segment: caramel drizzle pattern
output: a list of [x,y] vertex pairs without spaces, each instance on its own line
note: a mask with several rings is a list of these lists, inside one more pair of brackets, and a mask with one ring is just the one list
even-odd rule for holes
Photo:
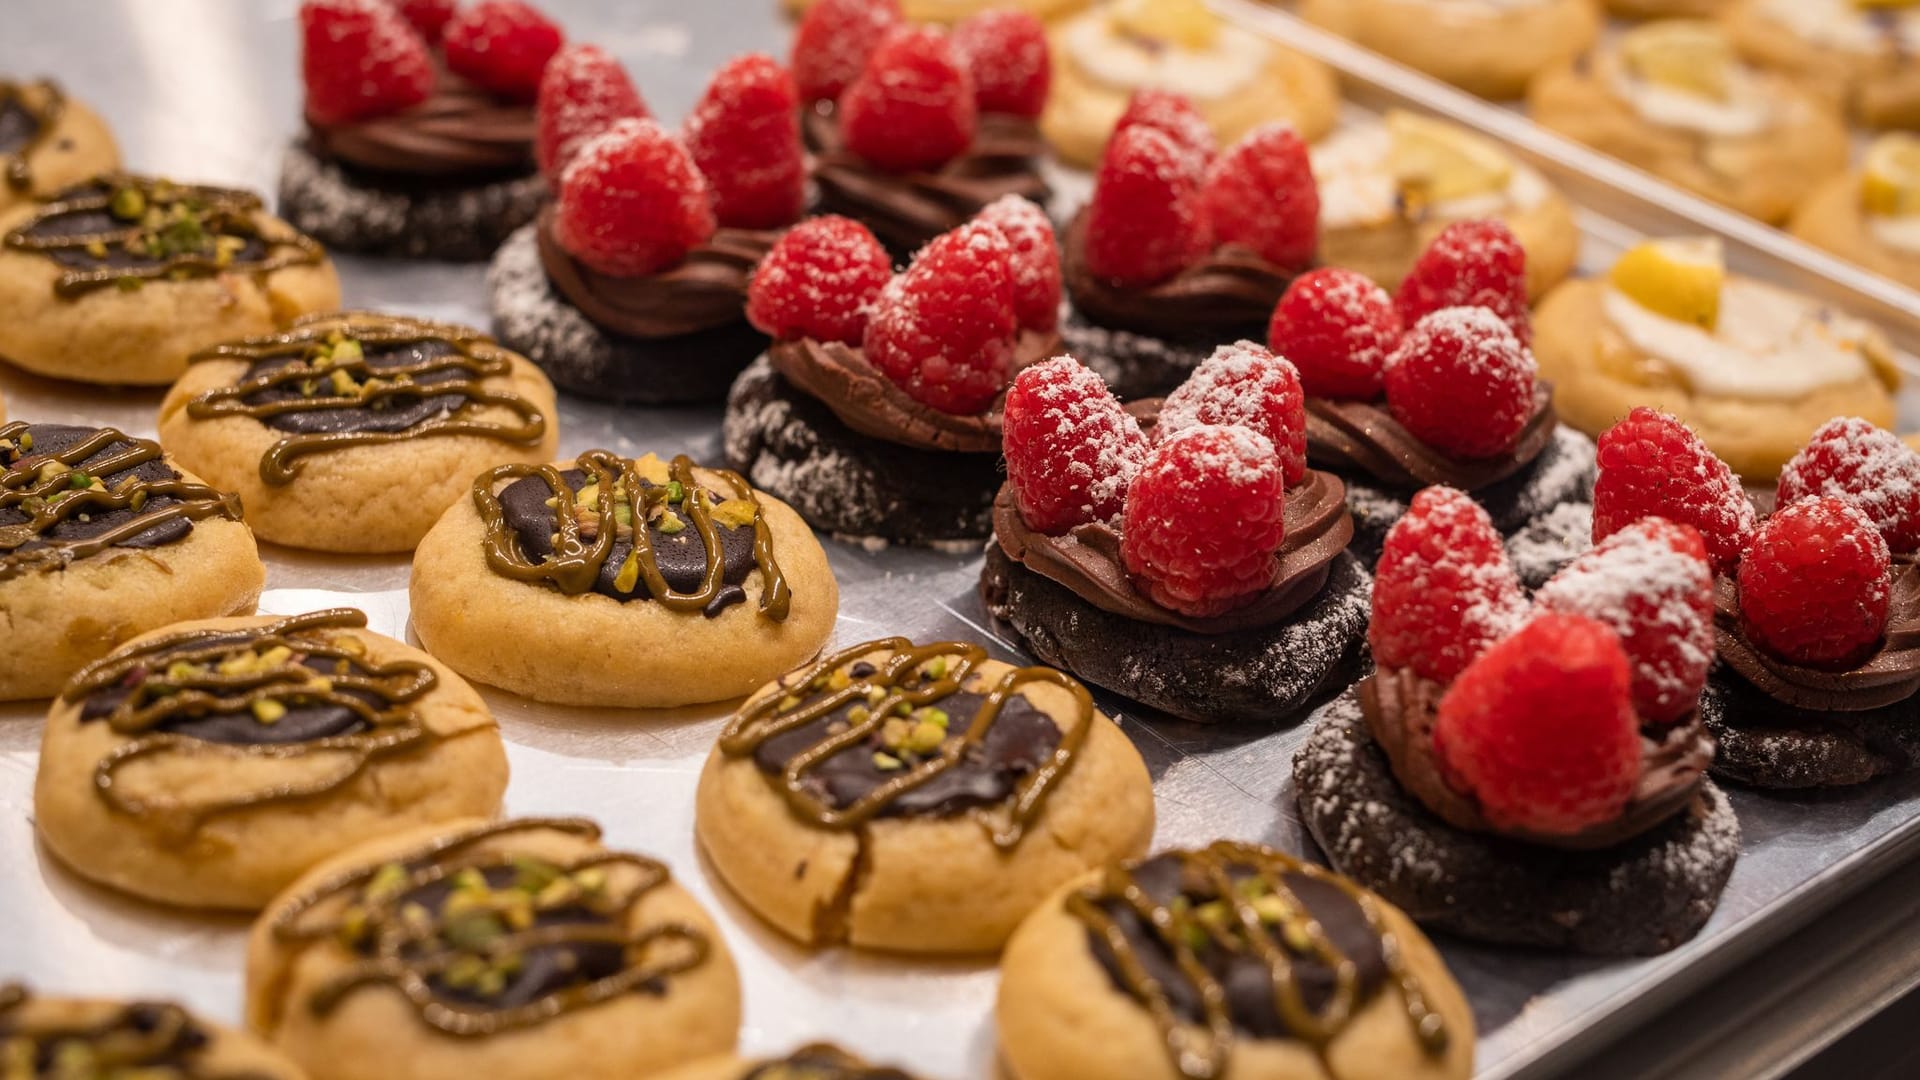
[[[123,1007],[114,1015],[90,1026],[50,1026],[33,1028],[13,1027],[14,1015],[32,1002],[32,994],[18,983],[0,984],[0,1048],[24,1039],[34,1057],[43,1049],[69,1043],[84,1043],[92,1053],[92,1064],[106,1076],[110,1070],[131,1069],[153,1080],[275,1080],[271,1075],[255,1072],[207,1072],[191,1061],[178,1062],[181,1044],[197,1027],[182,1007],[166,1003]],[[154,1022],[146,1030],[142,1029],[149,1016]],[[136,1018],[136,1009],[148,1016]]]
[[[484,473],[475,480],[473,498],[484,527],[483,547],[490,567],[499,575],[523,582],[548,581],[568,596],[590,592],[613,550],[617,482],[621,482],[633,500],[632,555],[651,599],[680,614],[704,611],[725,585],[725,561],[708,491],[695,480],[691,458],[678,454],[670,465],[670,477],[681,484],[686,494],[683,504],[704,546],[707,567],[700,589],[691,593],[673,592],[659,571],[647,522],[647,512],[655,503],[666,505],[666,485],[643,485],[636,461],[601,449],[580,454],[578,464],[598,486],[597,509],[601,525],[592,541],[582,541],[579,523],[565,510],[576,496],[555,465],[508,464]],[[557,535],[553,555],[535,563],[522,554],[495,490],[497,486],[530,476],[542,479],[561,506],[555,515]],[[733,489],[734,497],[754,506],[754,559],[764,584],[759,613],[782,622],[790,611],[791,591],[774,558],[772,536],[755,493],[746,480],[732,471],[714,470]]]
[[[1221,840],[1203,851],[1177,853],[1184,876],[1196,869],[1233,908],[1232,928],[1244,935],[1245,943],[1209,927],[1188,912],[1157,903],[1124,865],[1109,866],[1103,881],[1069,895],[1067,909],[1101,939],[1113,958],[1130,995],[1146,1007],[1161,1030],[1174,1065],[1188,1080],[1214,1080],[1227,1074],[1235,1035],[1226,988],[1206,969],[1188,936],[1202,933],[1213,946],[1238,952],[1245,949],[1269,965],[1278,1014],[1288,1028],[1320,1051],[1347,1026],[1361,1006],[1358,966],[1338,949],[1303,902],[1285,883],[1284,874],[1299,874],[1339,888],[1359,906],[1369,928],[1380,941],[1388,973],[1396,981],[1417,1035],[1429,1055],[1444,1051],[1449,1037],[1442,1017],[1429,1006],[1422,985],[1406,963],[1399,940],[1386,926],[1376,899],[1352,881],[1272,849]],[[1236,868],[1252,870],[1283,907],[1284,925],[1305,935],[1312,956],[1335,974],[1335,990],[1325,1010],[1317,1014],[1307,1007],[1288,950],[1266,927],[1250,898],[1240,893],[1229,873]],[[1205,1023],[1199,1030],[1179,1016],[1164,985],[1152,977],[1118,923],[1100,905],[1116,899],[1134,911],[1173,955],[1180,970],[1198,992]]]
[[[264,453],[258,469],[263,481],[272,487],[290,483],[299,472],[298,458],[357,445],[384,445],[423,437],[472,435],[520,445],[535,445],[546,435],[547,419],[533,403],[513,392],[486,390],[482,380],[509,375],[513,368],[506,354],[493,348],[493,338],[464,327],[358,312],[303,318],[285,333],[212,348],[190,356],[191,363],[233,358],[251,363],[292,356],[300,361],[196,396],[187,406],[187,415],[196,420],[238,415],[261,421],[287,413],[337,409],[371,409],[378,402],[399,397],[457,395],[466,400],[453,414],[426,420],[400,432],[357,431],[285,434]],[[365,346],[388,347],[441,342],[456,350],[455,355],[434,357],[398,366],[374,368],[364,356],[315,369],[306,354],[335,330]],[[332,394],[258,403],[245,400],[253,395],[303,381],[328,378],[333,371],[346,371],[361,387],[355,395]],[[518,423],[498,423],[472,418],[471,412],[489,406],[505,407],[516,415]],[[463,377],[426,384],[413,381],[423,375],[449,370],[462,371]],[[386,384],[375,388],[363,385],[375,377]],[[485,356],[475,353],[475,346],[488,347]]]
[[[127,448],[90,467],[90,475],[107,484],[107,477],[162,458],[162,449],[152,440],[134,439],[113,428],[105,428],[63,450],[49,454],[28,453],[0,474],[0,509],[22,507],[31,499],[41,500],[28,522],[0,527],[0,583],[34,568],[61,566],[92,555],[172,520],[198,521],[218,514],[236,522],[242,515],[238,497],[177,477],[164,481],[150,481],[135,477],[124,478],[104,490],[72,490],[68,474],[75,466],[117,442],[128,442]],[[149,513],[137,513],[128,521],[91,538],[66,541],[47,540],[44,546],[23,550],[53,527],[89,511],[132,510],[136,498],[143,504],[156,497],[169,497],[178,501]],[[18,441],[32,426],[22,420],[0,425],[0,440]],[[67,467],[59,475],[40,478],[40,468],[51,461]]]
[[[901,636],[856,645],[826,657],[804,671],[792,685],[802,687],[873,652],[891,653],[870,675],[852,678],[848,686],[788,712],[778,712],[780,692],[769,693],[736,713],[722,732],[718,745],[725,756],[747,757],[768,740],[815,722],[850,704],[865,703],[870,689],[881,689],[885,696],[869,707],[870,718],[822,741],[786,763],[780,786],[788,806],[802,819],[824,828],[847,831],[867,824],[899,798],[955,767],[967,753],[983,742],[1005,705],[1025,683],[1050,683],[1074,694],[1078,715],[1049,760],[1022,780],[1007,803],[1007,822],[998,824],[981,811],[975,814],[996,847],[1007,851],[1017,846],[1053,788],[1071,768],[1091,728],[1094,709],[1089,692],[1078,681],[1052,668],[1032,667],[1009,670],[989,691],[962,739],[944,741],[940,753],[883,784],[840,810],[806,792],[807,772],[877,733],[899,703],[915,708],[935,703],[961,690],[974,670],[988,657],[984,648],[974,643],[942,642],[918,646]],[[940,657],[958,657],[942,677],[913,690],[901,684],[925,663]]]
[[[359,988],[387,984],[400,991],[423,1021],[440,1032],[459,1037],[482,1037],[537,1025],[571,1011],[600,1004],[702,965],[713,948],[704,931],[684,923],[666,922],[629,932],[624,926],[640,899],[671,880],[666,865],[636,854],[605,851],[587,855],[559,867],[566,875],[592,867],[627,866],[640,877],[615,906],[618,913],[605,923],[561,923],[509,933],[491,948],[500,953],[567,945],[620,945],[639,963],[591,982],[557,990],[524,1005],[500,1010],[448,1002],[435,993],[430,981],[463,954],[457,949],[426,950],[440,931],[437,919],[413,925],[400,916],[398,907],[406,896],[471,868],[481,870],[511,866],[509,855],[465,854],[484,841],[517,833],[552,830],[596,842],[602,831],[592,821],[576,818],[529,818],[489,824],[441,838],[406,855],[340,874],[292,900],[272,921],[269,931],[279,942],[312,943],[341,934],[339,918],[302,926],[301,919],[323,902],[363,888],[383,867],[397,861],[409,871],[406,883],[368,911],[374,935],[374,956],[325,982],[307,1003],[313,1015],[324,1018]],[[678,954],[648,963],[645,956],[657,946],[678,947]]]
[[[94,243],[122,247],[146,233],[140,222],[125,222],[103,231],[44,237],[28,235],[42,222],[65,214],[108,210],[115,191],[129,187],[139,188],[151,204],[167,205],[185,200],[204,204],[209,234],[259,240],[269,248],[266,256],[256,261],[221,264],[215,255],[204,252],[180,252],[150,264],[89,270],[67,269],[55,283],[55,294],[65,299],[128,281],[157,280],[183,276],[207,276],[240,271],[264,274],[294,266],[319,264],[325,252],[315,240],[290,228],[286,238],[268,239],[252,217],[264,207],[262,200],[252,193],[206,186],[165,184],[150,178],[114,174],[100,178],[90,188],[49,203],[5,235],[5,247],[43,254],[59,251],[85,250]],[[174,193],[172,199],[159,199],[162,186]]]
[[17,191],[25,191],[32,186],[32,170],[28,158],[50,136],[65,107],[65,97],[61,88],[51,80],[41,79],[31,85],[45,95],[45,104],[37,110],[28,104],[23,86],[8,80],[0,80],[0,108],[9,103],[15,104],[34,118],[37,128],[20,147],[0,155],[0,166],[4,167],[5,180],[9,187]]

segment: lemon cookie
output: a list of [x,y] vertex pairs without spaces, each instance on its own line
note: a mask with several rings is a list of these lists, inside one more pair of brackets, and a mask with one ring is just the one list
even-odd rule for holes
[[1911,0],[1733,0],[1722,17],[1742,52],[1754,62],[1783,70],[1801,84],[1843,101],[1858,120],[1875,127],[1920,127],[1920,66],[1913,59],[1920,46],[1920,7]]
[[1302,0],[1297,9],[1301,16],[1404,64],[1489,99],[1520,98],[1535,75],[1581,54],[1598,38],[1602,20],[1593,0]]
[[86,179],[118,168],[119,156],[113,136],[101,118],[85,104],[68,97],[58,83],[45,78],[22,82],[0,77],[0,214],[20,203],[47,198]]
[[1913,289],[1920,290],[1920,137],[1906,133],[1888,133],[1872,144],[1860,171],[1834,176],[1819,185],[1794,214],[1790,230],[1798,237]]
[[9,1070],[9,1074],[25,1077],[141,1077],[156,1080],[305,1080],[304,1074],[287,1059],[252,1036],[209,1023],[171,1003],[110,1001],[37,995],[18,984],[0,985],[0,1040],[4,1040],[8,1062],[26,1061],[25,1072]]
[[732,957],[707,913],[656,859],[606,849],[594,823],[579,819],[519,819],[493,823],[471,820],[408,831],[357,847],[315,868],[274,901],[252,929],[246,966],[249,1025],[301,1065],[312,1080],[351,1080],[400,1074],[411,1080],[541,1080],[625,1080],[733,1049],[740,1020],[740,984]]
[[319,245],[266,212],[258,196],[239,191],[115,173],[68,189],[44,205],[22,206],[0,216],[0,308],[10,315],[0,322],[0,357],[38,374],[90,383],[148,385],[170,384],[185,371],[188,355],[204,347],[281,328],[302,314],[338,308],[340,296],[336,273]]
[[186,375],[171,388],[159,412],[160,439],[187,467],[241,496],[248,521],[262,540],[341,553],[410,551],[449,507],[467,493],[472,475],[502,461],[537,463],[551,459],[557,447],[554,388],[536,366],[469,328],[397,316],[349,313],[303,318],[287,331],[195,353]]
[[1673,414],[1692,427],[1727,464],[1748,480],[1769,480],[1833,416],[1858,416],[1890,428],[1894,414],[1891,392],[1899,382],[1891,347],[1877,328],[1805,297],[1759,281],[1726,274],[1717,240],[1650,241],[1624,255],[1608,277],[1569,282],[1548,296],[1535,313],[1535,352],[1541,375],[1556,386],[1555,404],[1565,422],[1596,436],[1637,406],[1646,405]]
[[854,1055],[827,1044],[811,1044],[780,1058],[747,1058],[730,1054],[707,1059],[660,1075],[656,1080],[915,1080],[912,1075],[900,1069],[871,1065]]
[[724,882],[775,929],[811,947],[843,943],[910,954],[997,951],[1027,911],[1060,885],[1107,861],[1141,854],[1152,836],[1154,816],[1150,779],[1136,749],[1073,678],[1048,668],[1016,668],[987,658],[983,647],[958,641],[918,645],[894,637],[849,647],[763,688],[732,718],[703,769],[696,797],[695,835]]

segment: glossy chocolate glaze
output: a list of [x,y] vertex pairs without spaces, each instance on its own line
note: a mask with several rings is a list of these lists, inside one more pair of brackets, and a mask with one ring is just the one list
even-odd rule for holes
[[[0,985],[0,1046],[6,1047],[9,1077],[138,1076],[139,1080],[276,1080],[272,1075],[256,1072],[212,1071],[202,1061],[213,1040],[208,1032],[177,1004],[144,1002],[125,1004],[100,1021],[88,1025],[33,1023],[23,1015],[33,1002],[33,995],[19,984]],[[78,1074],[70,1072],[73,1047],[83,1047],[103,1071]],[[26,1067],[24,1075],[11,1070],[15,1065]]]
[[[58,85],[49,80],[37,80],[31,84],[22,84],[0,78],[0,177],[14,191],[26,191],[32,186],[33,178],[28,156],[42,144],[57,123],[65,104],[64,95]],[[41,98],[42,104],[34,105],[26,100],[29,89]]]

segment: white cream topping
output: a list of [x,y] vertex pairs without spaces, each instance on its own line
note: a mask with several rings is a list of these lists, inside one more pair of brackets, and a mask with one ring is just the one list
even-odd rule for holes
[[1725,100],[1693,93],[1636,76],[1620,65],[1608,75],[1612,91],[1650,123],[1712,136],[1733,138],[1758,134],[1773,124],[1775,107],[1759,80],[1742,68],[1728,72],[1728,94]]
[[1712,332],[1650,311],[1610,285],[1603,295],[1605,317],[1640,351],[1679,370],[1696,392],[1747,398],[1788,399],[1828,386],[1870,376],[1872,369],[1861,344],[1873,335],[1869,324],[1828,309],[1806,297],[1749,279],[1729,278],[1723,289],[1717,328]]
[[1098,8],[1068,21],[1061,31],[1061,43],[1077,65],[1098,81],[1126,90],[1145,87],[1171,90],[1196,99],[1217,99],[1229,96],[1255,82],[1273,55],[1273,46],[1260,36],[1224,22],[1219,26],[1212,47],[1199,51],[1161,42],[1150,43],[1117,30],[1108,14]]
[[1920,43],[1920,9],[1871,11],[1857,6],[1849,0],[1763,0],[1759,10],[1772,20],[1786,27],[1808,42],[1831,48],[1862,53],[1875,53],[1888,50],[1897,41],[1909,50]]
[[[1394,220],[1400,215],[1398,184],[1389,166],[1393,139],[1383,123],[1370,123],[1337,132],[1312,149],[1311,158],[1321,200],[1321,225],[1326,228],[1362,227]],[[1511,180],[1505,190],[1430,203],[1427,215],[1444,221],[1494,216],[1509,210],[1534,208],[1548,197],[1551,188],[1537,170],[1515,161]]]
[[1893,216],[1868,214],[1866,218],[1867,226],[1874,239],[1884,245],[1907,253],[1920,254],[1920,215]]

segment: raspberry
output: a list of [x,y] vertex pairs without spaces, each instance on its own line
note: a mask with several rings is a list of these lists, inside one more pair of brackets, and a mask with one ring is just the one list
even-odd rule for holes
[[1087,211],[1084,258],[1090,272],[1121,287],[1144,287],[1170,279],[1202,256],[1210,247],[1202,206],[1198,160],[1157,128],[1138,125],[1119,131],[1108,144]]
[[1029,527],[1054,536],[1091,521],[1119,525],[1127,487],[1148,455],[1149,444],[1135,419],[1124,411],[1101,377],[1072,358],[1064,355],[1021,370],[1008,392],[1004,411],[1003,444],[1009,476],[1020,512]]
[[545,66],[565,41],[561,29],[534,8],[517,0],[485,0],[457,13],[444,29],[443,52],[449,69],[492,93],[510,100],[531,102],[536,100]]
[[932,28],[897,28],[889,34],[874,51],[860,75],[839,99],[841,130],[847,148],[877,168],[895,172],[936,169],[962,154],[973,143],[977,121],[973,82],[945,35]]
[[1536,608],[1597,619],[1616,632],[1631,664],[1633,705],[1643,724],[1666,724],[1682,718],[1695,708],[1714,655],[1713,576],[1701,535],[1693,527],[1649,516],[1612,535],[1553,576],[1535,595]]
[[757,268],[749,287],[746,314],[751,324],[778,340],[810,339],[860,345],[868,322],[867,311],[893,276],[889,255],[866,226],[845,217],[823,216],[802,222],[784,234]]
[[561,171],[585,142],[609,128],[617,120],[647,118],[650,113],[623,66],[596,45],[574,43],[557,52],[544,70],[538,94],[536,155],[541,171],[555,187]]
[[299,8],[303,42],[302,69],[306,93],[306,116],[320,124],[342,124],[397,112],[425,100],[432,92],[436,73],[426,45],[404,18],[382,0],[309,0]]
[[1155,89],[1143,89],[1135,92],[1115,126],[1114,135],[1131,126],[1140,125],[1155,128],[1170,136],[1176,144],[1186,148],[1204,164],[1211,162],[1218,151],[1216,138],[1210,125],[1188,98],[1175,92]]
[[1907,553],[1920,549],[1920,455],[1899,437],[1860,418],[1834,418],[1821,427],[1781,473],[1777,490],[1777,505],[1785,505],[1805,496],[1820,495],[1848,498],[1856,503],[1881,532],[1892,552]]
[[770,57],[751,53],[734,59],[721,68],[684,124],[684,140],[713,195],[716,218],[721,226],[748,229],[774,229],[799,219],[805,204],[806,169],[800,136],[797,92],[788,73]]
[[1695,527],[1703,537],[1716,573],[1728,574],[1752,539],[1756,525],[1753,506],[1729,468],[1678,419],[1647,407],[1638,407],[1598,439],[1598,476],[1594,493],[1593,539],[1596,543],[1645,516],[1658,516]]
[[1417,493],[1407,514],[1389,530],[1375,574],[1369,641],[1376,662],[1384,667],[1409,668],[1424,678],[1445,682],[1453,680],[1490,645],[1518,625],[1525,611],[1525,600],[1517,577],[1509,564],[1502,540],[1484,509],[1459,490],[1436,485]]
[[898,0],[818,0],[806,11],[795,38],[791,60],[794,79],[803,99],[809,103],[836,100],[861,73],[869,57],[887,33],[904,22]]
[[1012,246],[1016,313],[1022,329],[1051,333],[1058,326],[1062,294],[1062,282],[1059,252],[1051,222],[1035,203],[1015,195],[1006,195],[985,207],[974,219],[993,225],[1000,230]]
[[1207,173],[1203,197],[1204,212],[1216,244],[1235,243],[1250,248],[1267,261],[1285,269],[1302,269],[1312,262],[1318,246],[1319,195],[1306,145],[1289,124],[1273,123],[1255,129],[1214,162]]
[[457,10],[457,0],[397,0],[397,8],[428,44],[439,42],[446,26]]
[[1547,835],[1568,835],[1617,818],[1638,784],[1642,763],[1641,737],[1631,707],[1629,665],[1615,633],[1599,621],[1576,615],[1546,614],[1494,646],[1462,674],[1441,701],[1434,724],[1433,749],[1443,775],[1454,786],[1472,794],[1490,825]]
[[1263,435],[1241,426],[1198,426],[1184,431],[1155,446],[1126,490],[1121,548],[1123,559],[1137,587],[1162,606],[1196,617],[1218,615],[1250,602],[1272,583],[1274,554],[1285,540],[1283,470],[1271,444]]
[[1852,667],[1873,653],[1885,630],[1890,602],[1890,551],[1871,519],[1851,501],[1829,497],[1811,497],[1779,509],[1762,524],[1738,568],[1741,620],[1746,637],[1768,652],[1793,664],[1839,670]]
[[1486,307],[1505,320],[1523,345],[1531,346],[1531,327],[1526,284],[1526,256],[1523,247],[1503,223],[1496,220],[1457,222],[1443,229],[1420,256],[1399,289],[1396,301],[1403,323],[1410,326],[1429,313],[1449,307],[1472,306]]
[[1279,456],[1287,485],[1299,484],[1307,473],[1304,395],[1298,374],[1292,364],[1253,342],[1243,341],[1231,346],[1221,346],[1166,398],[1159,416],[1155,435],[1162,439],[1192,427],[1203,425],[1243,425],[1260,433],[1270,441]]
[[1421,318],[1408,332],[1388,360],[1382,377],[1388,408],[1395,419],[1422,442],[1458,458],[1490,458],[1512,450],[1534,412],[1536,363],[1532,355],[1495,314],[1481,307],[1445,308]]
[[1334,399],[1371,400],[1381,396],[1385,364],[1402,334],[1402,325],[1390,295],[1366,276],[1344,268],[1316,269],[1294,280],[1276,307],[1268,332],[1271,349],[1294,363],[1307,395]]
[[975,84],[975,101],[980,112],[1006,114],[1037,120],[1046,106],[1051,80],[1051,59],[1043,25],[1033,15],[1019,10],[987,11],[962,21],[952,32],[952,46],[969,69]]
[[592,268],[611,275],[633,277],[649,275],[678,264],[688,252],[711,237],[716,225],[706,184],[681,142],[652,120],[622,120],[583,146],[562,175],[553,227],[555,238],[566,250]]
[[1005,387],[1018,325],[1013,302],[1012,248],[998,229],[984,223],[969,223],[934,240],[916,256],[912,265],[883,291],[870,317],[864,340],[867,359],[911,397],[938,410],[959,415],[984,412]]

